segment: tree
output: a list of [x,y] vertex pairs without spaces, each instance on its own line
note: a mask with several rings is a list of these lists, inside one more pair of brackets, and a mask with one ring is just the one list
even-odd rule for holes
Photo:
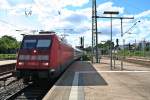
[[19,48],[20,44],[16,39],[10,36],[4,35],[6,36],[2,36],[0,39],[0,53],[10,53],[14,52]]
[[109,51],[111,44],[114,49],[114,43],[109,40],[104,43],[105,44],[100,43],[98,44],[98,48],[101,48],[102,54],[108,54],[109,52]]
[[91,46],[84,48],[85,51],[90,52],[91,52],[92,48]]

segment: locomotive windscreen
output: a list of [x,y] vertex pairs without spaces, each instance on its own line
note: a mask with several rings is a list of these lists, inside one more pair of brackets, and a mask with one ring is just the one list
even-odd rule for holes
[[51,41],[50,39],[24,39],[21,49],[46,49],[50,47]]

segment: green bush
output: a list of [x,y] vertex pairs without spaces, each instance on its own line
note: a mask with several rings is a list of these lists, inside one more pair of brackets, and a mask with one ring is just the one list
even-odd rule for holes
[[88,61],[92,59],[93,58],[89,55],[85,54],[82,56],[82,60],[84,61]]

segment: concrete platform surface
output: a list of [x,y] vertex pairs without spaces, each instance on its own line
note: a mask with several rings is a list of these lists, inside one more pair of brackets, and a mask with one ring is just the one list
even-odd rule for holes
[[147,67],[135,64],[128,63],[124,63],[124,70],[120,72],[120,61],[116,61],[116,65],[115,69],[111,70],[110,71],[109,62],[111,62],[107,59],[102,59],[100,64],[91,64],[90,62],[82,61],[78,61],[72,64],[56,83],[43,99],[44,100],[150,100],[150,68],[146,66]]
[[0,66],[10,64],[16,63],[16,60],[1,60],[0,62]]

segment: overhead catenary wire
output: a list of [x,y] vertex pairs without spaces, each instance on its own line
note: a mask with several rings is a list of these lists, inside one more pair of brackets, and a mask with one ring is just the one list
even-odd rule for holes
[[8,25],[15,27],[17,26],[6,21],[0,19],[0,23],[1,22]]

